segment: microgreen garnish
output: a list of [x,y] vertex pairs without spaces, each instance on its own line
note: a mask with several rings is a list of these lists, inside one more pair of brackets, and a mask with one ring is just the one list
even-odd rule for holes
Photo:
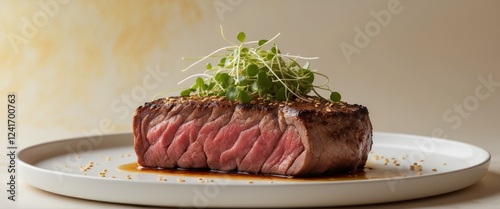
[[[195,83],[189,88],[180,92],[181,96],[188,96],[192,93],[197,93],[200,97],[209,96],[225,96],[228,100],[233,101],[238,100],[244,103],[249,103],[254,97],[261,97],[265,99],[283,101],[288,101],[297,98],[307,101],[307,96],[312,90],[317,96],[321,97],[315,89],[322,89],[330,92],[330,101],[341,101],[341,95],[337,92],[330,90],[327,84],[329,80],[327,76],[310,69],[308,60],[318,59],[315,57],[304,57],[286,54],[282,54],[276,43],[270,43],[280,35],[278,34],[269,40],[249,41],[245,43],[246,35],[243,31],[237,34],[238,44],[233,43],[225,38],[221,26],[221,32],[222,38],[232,45],[226,46],[216,50],[205,57],[200,58],[195,62],[183,71],[185,71],[209,58],[219,58],[218,64],[212,65],[210,62],[206,64],[204,73],[200,74],[195,74],[184,79],[179,84],[191,78],[197,77]],[[314,85],[315,74],[326,78],[326,83],[321,85]],[[300,65],[296,60],[306,60],[305,65]],[[219,52],[227,52],[224,54],[219,54]],[[264,49],[266,47],[271,49]]]

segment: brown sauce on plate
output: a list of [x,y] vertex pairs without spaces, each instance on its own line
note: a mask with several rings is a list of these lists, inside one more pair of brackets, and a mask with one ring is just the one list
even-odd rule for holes
[[137,173],[147,173],[167,176],[172,175],[184,177],[188,178],[219,179],[246,180],[250,181],[252,180],[275,181],[297,182],[312,181],[339,181],[362,180],[393,177],[392,175],[388,175],[387,171],[382,171],[366,166],[364,170],[345,174],[332,174],[317,176],[294,177],[290,176],[256,174],[233,172],[224,172],[205,170],[197,170],[191,169],[187,170],[183,169],[165,169],[145,168],[138,166],[136,162],[131,162],[133,163],[124,164],[118,167],[119,170]]

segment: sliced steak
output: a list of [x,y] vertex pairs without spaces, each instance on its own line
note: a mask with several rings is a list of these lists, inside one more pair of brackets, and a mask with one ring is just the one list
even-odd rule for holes
[[363,168],[372,145],[372,127],[366,107],[342,102],[331,103],[311,96],[308,101],[296,101],[291,103],[256,100],[247,105],[218,97],[202,98],[194,96],[189,98],[181,97],[162,98],[145,104],[137,109],[133,119],[134,147],[140,166],[151,168],[190,168],[294,176],[313,175],[354,171]]

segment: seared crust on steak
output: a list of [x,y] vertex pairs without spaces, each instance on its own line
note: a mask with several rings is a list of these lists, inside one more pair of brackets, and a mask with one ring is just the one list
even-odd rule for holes
[[193,97],[174,97],[158,99],[147,103],[137,109],[133,120],[134,148],[138,158],[138,165],[145,167],[210,169],[214,170],[298,176],[356,171],[363,168],[372,145],[372,127],[366,107],[342,102],[332,102],[309,96],[308,101],[276,102],[257,99],[248,104],[230,101],[222,97]]

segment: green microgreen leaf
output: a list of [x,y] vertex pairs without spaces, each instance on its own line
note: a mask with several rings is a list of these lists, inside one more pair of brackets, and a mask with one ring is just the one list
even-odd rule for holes
[[222,87],[225,88],[229,87],[232,83],[231,80],[232,82],[231,78],[232,79],[227,73],[222,73],[219,75],[219,79],[217,80]]
[[244,75],[240,75],[238,78],[237,82],[235,82],[239,85],[237,86],[246,86],[248,83],[248,81]]
[[276,45],[275,47],[274,45],[271,49],[271,52],[275,54],[277,53]]
[[211,63],[207,63],[206,65],[206,69],[210,70],[211,68],[212,70],[212,66]]
[[276,55],[272,53],[268,53],[270,54],[267,54],[266,58],[268,61],[272,60],[275,56]]
[[180,92],[180,95],[184,97],[188,96],[192,93],[191,92],[197,91],[195,89],[189,88],[191,89],[186,89]]
[[240,32],[239,34],[238,32],[237,38],[240,42],[244,42],[246,37],[246,34],[244,32]]
[[259,73],[259,69],[257,65],[255,64],[251,64],[248,66],[247,67],[246,71],[248,76],[250,77],[254,77],[255,76]]
[[307,83],[312,84],[314,80],[314,73],[309,70],[303,70],[304,74],[304,81],[309,82]]
[[341,97],[340,93],[336,92],[332,92],[330,95],[330,100],[334,101],[335,102],[341,101]]
[[218,66],[223,67],[224,67],[224,66],[226,62],[226,57],[222,57],[224,58],[221,58],[219,63]]
[[254,92],[258,92],[259,88],[258,82],[253,82],[251,86],[251,90]]
[[241,101],[241,102],[245,103],[249,103],[252,99],[252,98],[251,94],[245,91],[240,91],[239,94],[239,98]]
[[259,40],[258,42],[258,46],[261,46],[267,43],[269,41],[267,40]]
[[231,101],[234,101],[237,97],[239,92],[238,88],[233,85],[232,85],[230,86],[229,86],[226,93],[225,94],[226,98]]
[[259,86],[259,89],[270,89],[272,86],[272,82],[266,73],[267,72],[261,71],[258,75],[257,82]]
[[198,86],[202,86],[204,84],[204,80],[200,77],[199,76],[196,80],[196,85]]
[[280,87],[282,88],[277,89],[276,94],[276,99],[279,101],[285,101],[287,100],[286,89],[284,87]]
[[213,89],[215,87],[216,83],[214,82],[210,82],[210,83],[207,88],[206,90],[209,91]]

